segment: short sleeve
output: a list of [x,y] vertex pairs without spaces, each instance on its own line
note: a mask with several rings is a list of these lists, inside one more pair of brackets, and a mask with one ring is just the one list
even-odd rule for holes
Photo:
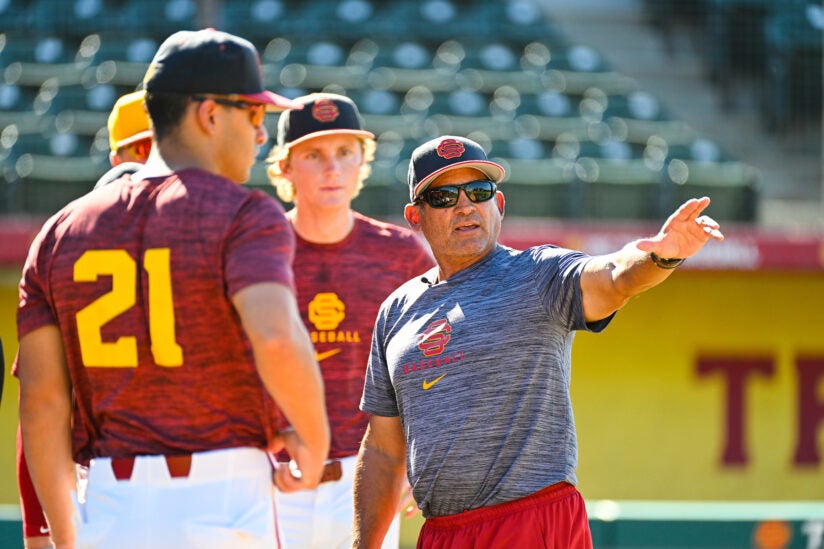
[[275,282],[285,285],[295,292],[294,277],[292,270],[295,250],[295,239],[293,231],[282,207],[277,201],[259,191],[253,191],[237,214],[225,244],[225,257],[227,292],[230,297],[246,287],[256,283],[267,282]]

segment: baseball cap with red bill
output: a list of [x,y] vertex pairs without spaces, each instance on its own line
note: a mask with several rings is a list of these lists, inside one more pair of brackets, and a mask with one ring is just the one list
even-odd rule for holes
[[417,147],[412,153],[410,161],[407,180],[410,188],[410,198],[413,202],[430,184],[433,180],[442,174],[455,169],[463,167],[474,168],[485,174],[492,182],[499,183],[505,178],[505,169],[500,165],[489,160],[483,148],[476,142],[467,138],[455,136],[442,136],[431,140]]
[[210,28],[196,31],[179,31],[169,36],[160,46],[150,64],[143,81],[144,89],[150,93],[166,93],[186,95],[211,94],[230,97],[237,100],[265,104],[268,111],[277,112],[286,109],[301,109],[302,105],[264,89],[260,58],[253,44],[244,38]]

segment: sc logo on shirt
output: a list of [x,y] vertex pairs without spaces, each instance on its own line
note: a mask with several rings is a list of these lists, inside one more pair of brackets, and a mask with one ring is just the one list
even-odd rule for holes
[[336,330],[345,317],[345,305],[334,292],[323,292],[316,295],[308,305],[308,317],[317,330],[324,331]]
[[432,322],[419,337],[418,348],[423,352],[424,356],[430,357],[443,353],[446,346],[449,342],[451,338],[452,327],[446,319],[442,319]]

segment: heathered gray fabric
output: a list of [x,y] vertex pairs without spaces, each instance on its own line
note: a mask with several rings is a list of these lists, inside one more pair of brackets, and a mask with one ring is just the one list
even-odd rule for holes
[[[495,251],[479,262],[433,287],[420,279],[410,280],[385,300],[377,317],[361,409],[369,413],[388,417],[400,415],[407,442],[407,472],[424,517],[442,516],[522,498],[561,480],[576,484],[577,442],[569,393],[571,346],[575,330],[603,331],[612,317],[588,325],[584,322],[579,275],[589,258],[586,254],[547,245],[519,251],[499,245]],[[427,274],[428,280],[435,280],[435,268]]]

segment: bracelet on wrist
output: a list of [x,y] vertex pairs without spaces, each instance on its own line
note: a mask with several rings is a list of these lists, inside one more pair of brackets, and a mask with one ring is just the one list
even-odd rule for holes
[[650,260],[658,267],[664,269],[674,269],[684,262],[686,258],[662,258],[653,252],[650,252]]

